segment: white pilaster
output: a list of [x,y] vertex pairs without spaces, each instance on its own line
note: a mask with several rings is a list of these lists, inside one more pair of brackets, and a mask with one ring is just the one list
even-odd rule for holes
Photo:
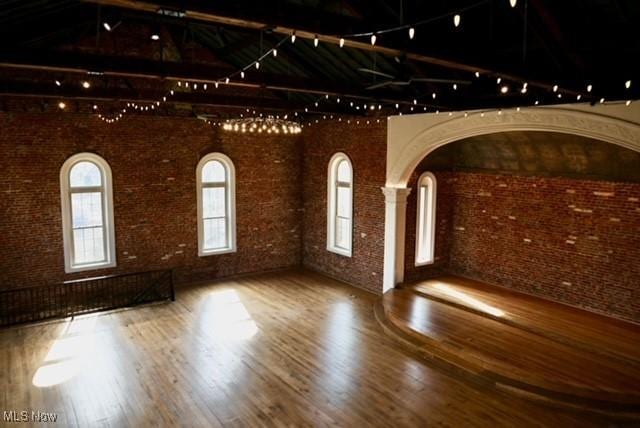
[[383,292],[386,292],[394,287],[404,279],[404,261],[405,239],[406,212],[407,198],[411,191],[411,188],[389,187],[380,188],[385,196],[385,239],[383,287]]

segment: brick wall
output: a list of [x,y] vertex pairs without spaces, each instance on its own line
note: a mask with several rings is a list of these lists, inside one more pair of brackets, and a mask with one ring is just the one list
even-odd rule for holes
[[[0,258],[0,289],[56,282],[79,277],[154,269],[175,268],[178,282],[299,265],[301,250],[301,144],[297,137],[255,137],[226,133],[194,118],[131,116],[116,124],[108,125],[91,115],[71,113],[0,113]],[[68,156],[84,151],[95,152],[107,160],[113,172],[117,268],[70,275],[64,273],[64,263],[60,207],[59,169]],[[201,156],[214,151],[224,152],[234,161],[237,177],[237,253],[204,257],[197,257],[195,169]]]
[[640,321],[640,184],[620,183],[559,178],[544,178],[467,173],[452,173],[448,179],[453,195],[454,205],[449,271],[617,317]]
[[[337,122],[316,125],[305,129],[304,136],[303,194],[304,200],[303,231],[303,262],[304,266],[376,293],[381,293],[384,255],[384,196],[381,190],[385,183],[386,153],[386,121],[369,125],[344,124]],[[327,251],[326,246],[327,173],[328,163],[333,154],[340,151],[347,154],[351,159],[354,171],[354,225],[352,258],[347,257]]]

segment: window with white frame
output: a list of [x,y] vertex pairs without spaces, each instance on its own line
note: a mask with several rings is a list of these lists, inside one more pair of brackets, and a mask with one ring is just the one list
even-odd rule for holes
[[328,211],[327,232],[327,250],[350,257],[352,254],[352,245],[353,211],[352,207],[353,195],[353,172],[352,165],[348,157],[343,153],[337,153],[330,159],[328,170]]
[[235,195],[235,170],[232,161],[226,156],[220,153],[211,153],[202,158],[197,167],[196,175],[197,187],[198,235],[198,251],[200,256],[236,252]]
[[65,271],[69,273],[93,269],[112,267],[116,265],[115,238],[114,230],[112,184],[111,170],[107,162],[98,155],[90,153],[80,153],[69,158],[63,165],[60,172],[64,251],[65,259]]
[[435,236],[436,198],[436,180],[434,175],[429,172],[425,172],[420,176],[417,186],[418,190],[417,195],[417,214],[416,237],[416,251],[415,266],[431,264],[434,262]]

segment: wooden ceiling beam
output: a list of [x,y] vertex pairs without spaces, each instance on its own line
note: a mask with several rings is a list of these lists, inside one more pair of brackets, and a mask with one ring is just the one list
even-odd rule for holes
[[[287,25],[275,25],[250,19],[235,17],[209,10],[202,9],[202,5],[195,7],[196,3],[187,1],[173,2],[134,0],[82,0],[86,2],[156,14],[161,9],[177,9],[184,13],[184,18],[199,21],[220,25],[250,29],[256,31],[269,30],[274,33],[289,36],[295,32],[297,38],[312,40],[317,37],[319,41],[336,45],[340,43],[341,35],[324,34]],[[400,57],[404,56],[409,60],[428,64],[435,66],[471,74],[478,72],[485,76],[500,77],[506,81],[527,82],[529,86],[551,91],[553,84],[529,79],[514,74],[501,72],[484,67],[472,65],[413,52],[383,46],[379,44],[371,45],[369,40],[360,41],[346,38],[343,46],[366,51],[371,51],[392,57]],[[565,88],[565,93],[576,95],[579,93]]]

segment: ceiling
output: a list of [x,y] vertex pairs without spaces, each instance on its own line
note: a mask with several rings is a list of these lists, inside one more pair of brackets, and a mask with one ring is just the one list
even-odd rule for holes
[[[216,108],[226,106],[239,107],[261,105],[281,109],[306,107],[324,93],[356,102],[382,105],[374,114],[455,109],[486,108],[533,104],[534,99],[546,104],[564,102],[580,93],[585,100],[637,98],[639,82],[629,91],[622,87],[623,82],[639,75],[640,37],[635,24],[640,21],[640,2],[633,0],[519,0],[516,8],[510,8],[508,0],[429,1],[411,0],[282,0],[270,1],[240,0],[220,2],[104,0],[0,0],[0,35],[3,41],[0,51],[0,94],[7,96],[67,96],[82,99],[141,100],[152,99],[168,89],[167,77],[214,80],[247,66],[273,47],[278,45],[278,58],[266,57],[259,70],[247,70],[248,77],[229,91],[206,95],[182,94],[186,103]],[[55,78],[71,81],[91,69],[101,75],[89,94],[75,87],[51,88],[50,81]],[[469,81],[453,90],[451,82],[413,81],[409,84],[367,89],[388,80],[408,81],[412,79],[443,79]],[[333,103],[311,109],[317,114],[336,113],[364,114],[363,110]],[[316,48],[312,40],[303,33],[347,38],[346,47],[322,40]],[[395,32],[378,33],[376,46],[370,46],[370,36],[348,36],[395,27],[403,28]],[[502,95],[496,86],[496,76],[503,76],[511,91]],[[184,17],[162,16],[157,9],[190,12]],[[294,44],[282,28],[296,29],[300,35]],[[404,26],[417,23],[415,39],[410,40]],[[566,96],[561,100],[548,88],[557,83]],[[453,13],[461,14],[461,25],[455,29],[450,18]],[[101,25],[104,21],[119,25],[109,33]],[[531,82],[527,95],[517,90],[523,82]],[[149,40],[151,32],[161,34],[159,43]],[[583,88],[591,82],[596,89],[588,95]],[[359,70],[366,68],[395,78]],[[483,70],[479,79],[474,76],[474,69]]]
[[640,182],[640,153],[609,143],[574,135],[547,132],[520,131],[484,135],[460,140],[437,149],[423,160],[417,170],[482,172],[504,174],[547,176],[630,182]]

